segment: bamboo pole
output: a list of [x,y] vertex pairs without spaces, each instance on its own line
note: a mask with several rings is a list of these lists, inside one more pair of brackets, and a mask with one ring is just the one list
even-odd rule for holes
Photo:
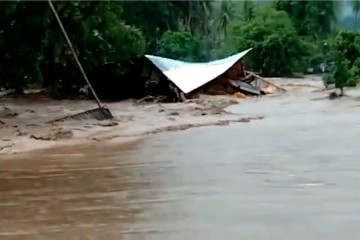
[[64,27],[61,21],[53,4],[51,0],[48,0],[49,5],[53,13],[54,14],[66,40],[71,50],[77,64],[87,84],[91,91],[94,96],[99,108],[102,108],[102,105],[98,97],[89,80],[78,58],[72,44]]
[[248,72],[248,74],[251,74],[257,78],[258,78],[267,83],[271,85],[275,86],[280,89],[284,91],[286,90],[282,88],[269,81],[262,77],[252,72]]

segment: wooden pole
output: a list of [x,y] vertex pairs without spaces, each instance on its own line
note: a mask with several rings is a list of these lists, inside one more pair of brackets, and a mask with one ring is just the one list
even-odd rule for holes
[[89,80],[78,58],[71,42],[63,25],[52,2],[51,0],[48,0],[49,5],[53,13],[54,14],[66,40],[71,50],[77,64],[87,84],[91,91],[94,96],[99,108],[102,108],[102,105],[98,97]]

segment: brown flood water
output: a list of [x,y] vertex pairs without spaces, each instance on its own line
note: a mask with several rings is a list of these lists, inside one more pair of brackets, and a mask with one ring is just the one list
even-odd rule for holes
[[39,151],[16,159],[0,160],[0,239],[144,239],[148,240],[193,239],[207,240],[212,239],[241,240],[268,239],[359,239],[360,209],[360,147],[360,117],[359,104],[354,101],[310,101],[309,96],[301,97],[284,96],[276,98],[270,98],[265,101],[257,100],[231,107],[232,111],[242,113],[257,113],[266,115],[265,120],[235,124],[225,127],[207,127],[175,132],[152,135],[130,146],[80,146]]

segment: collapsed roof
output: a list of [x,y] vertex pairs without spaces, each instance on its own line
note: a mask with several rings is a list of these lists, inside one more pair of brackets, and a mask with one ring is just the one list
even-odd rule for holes
[[182,91],[186,94],[191,92],[196,89],[213,80],[225,72],[248,53],[252,49],[249,49],[244,51],[226,58],[219,60],[209,62],[205,63],[193,63],[176,60],[150,55],[145,55],[162,73]]

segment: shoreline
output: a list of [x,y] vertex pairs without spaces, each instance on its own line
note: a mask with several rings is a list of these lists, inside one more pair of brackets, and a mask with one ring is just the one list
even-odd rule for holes
[[[152,134],[186,130],[191,128],[211,126],[226,126],[232,123],[247,123],[257,120],[261,120],[266,116],[254,108],[247,115],[245,110],[242,114],[225,111],[229,106],[243,104],[245,109],[251,108],[253,102],[264,101],[265,106],[267,101],[276,98],[300,96],[304,93],[315,91],[323,88],[320,78],[316,76],[311,76],[307,78],[297,79],[275,78],[269,80],[285,89],[287,93],[276,94],[242,99],[238,99],[230,95],[220,95],[216,96],[202,95],[198,98],[179,103],[140,103],[134,99],[115,102],[107,102],[106,107],[110,109],[115,119],[102,121],[90,120],[70,120],[62,122],[48,123],[50,121],[88,110],[93,109],[95,104],[92,100],[55,100],[44,97],[0,98],[0,156],[7,154],[15,155],[37,150],[65,146],[102,143],[109,144],[114,143],[121,144],[136,138],[143,138]],[[324,91],[321,95],[326,96]]]
[[184,103],[139,103],[133,100],[126,100],[107,104],[115,119],[102,121],[90,120],[72,120],[55,123],[46,123],[50,120],[76,113],[81,109],[90,109],[94,102],[83,100],[67,100],[59,101],[46,98],[37,99],[19,98],[0,98],[0,156],[23,153],[45,149],[64,146],[100,143],[113,143],[124,144],[134,138],[142,138],[148,135],[174,131],[186,130],[190,128],[212,126],[226,126],[232,123],[240,122],[247,123],[253,120],[258,120],[264,118],[260,116],[252,116],[235,114],[224,111],[226,107],[247,101],[244,99],[236,99],[232,96],[210,96],[204,95],[197,99],[190,100]]

